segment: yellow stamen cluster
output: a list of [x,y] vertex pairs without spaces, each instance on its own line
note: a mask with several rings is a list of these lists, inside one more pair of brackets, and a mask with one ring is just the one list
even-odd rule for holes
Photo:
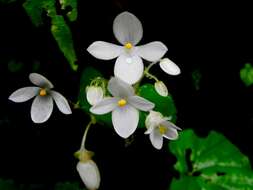
[[118,101],[118,106],[121,107],[125,106],[127,103],[128,102],[124,99],[122,99]]
[[129,42],[128,42],[123,46],[127,49],[129,50],[134,46]]
[[166,133],[168,129],[167,128],[167,127],[160,125],[159,128],[160,135],[161,133],[162,135]]
[[39,91],[39,95],[42,96],[46,96],[47,94],[46,89],[42,89]]

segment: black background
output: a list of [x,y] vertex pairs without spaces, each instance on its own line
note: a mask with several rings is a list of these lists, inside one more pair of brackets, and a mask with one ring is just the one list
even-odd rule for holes
[[[253,62],[253,49],[252,10],[248,3],[242,1],[233,3],[223,3],[212,1],[199,2],[167,1],[129,1],[125,0],[95,1],[79,1],[79,13],[77,21],[70,24],[73,34],[73,38],[78,58],[79,69],[77,73],[71,70],[50,32],[50,21],[45,15],[45,24],[37,29],[31,22],[22,6],[22,1],[10,4],[0,4],[0,143],[0,177],[6,179],[14,179],[17,183],[30,184],[37,184],[35,189],[51,189],[54,183],[61,181],[80,181],[75,168],[77,161],[72,155],[79,147],[83,132],[89,118],[79,110],[74,110],[72,115],[68,116],[61,114],[56,108],[48,122],[39,125],[31,122],[30,115],[31,101],[19,104],[8,101],[8,96],[15,90],[22,87],[31,85],[28,78],[29,73],[33,72],[32,66],[35,61],[41,63],[38,72],[51,80],[57,90],[70,100],[76,102],[79,89],[79,80],[82,69],[91,65],[99,69],[108,77],[113,74],[113,61],[100,61],[89,55],[86,49],[92,42],[99,40],[117,43],[112,32],[112,22],[116,15],[123,11],[129,11],[136,15],[142,22],[144,30],[144,36],[140,44],[158,40],[166,44],[168,51],[166,55],[180,67],[182,72],[180,76],[169,76],[162,72],[158,67],[152,71],[167,84],[170,92],[174,98],[178,111],[178,118],[177,125],[183,129],[192,128],[199,136],[206,136],[210,130],[215,130],[222,133],[246,155],[253,161],[252,129],[253,125],[253,87],[246,88],[240,79],[239,71],[246,62]],[[100,189],[167,189],[172,177],[178,175],[173,169],[173,165],[176,160],[168,151],[166,142],[162,150],[158,151],[153,148],[143,130],[138,130],[134,136],[136,140],[129,146],[125,148],[125,142],[111,129],[97,125],[90,129],[87,144],[87,148],[96,152],[94,159],[100,169],[102,180]],[[25,64],[20,71],[13,73],[8,70],[8,63],[11,59]],[[201,74],[200,89],[196,90],[193,84],[191,73],[197,69]]]

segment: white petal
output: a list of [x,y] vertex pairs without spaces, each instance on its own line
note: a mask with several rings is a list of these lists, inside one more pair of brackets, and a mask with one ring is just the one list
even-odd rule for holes
[[171,75],[177,75],[181,73],[180,68],[173,62],[167,58],[165,58],[161,60],[159,64],[162,70],[168,74]]
[[164,126],[166,126],[170,128],[173,128],[177,130],[181,130],[182,129],[178,127],[173,123],[167,120],[166,116],[164,119],[163,117],[163,120],[160,124]]
[[93,42],[87,49],[88,52],[95,57],[99,59],[106,60],[114,59],[114,58],[118,57],[121,53],[123,49],[123,47],[121,46],[115,45],[111,43],[100,41],[95,41],[97,42]]
[[92,113],[100,115],[108,113],[115,109],[117,107],[117,103],[119,99],[117,98],[112,97],[114,98],[109,97],[111,98],[106,98],[102,100],[101,101],[90,108],[90,112],[92,112]]
[[114,74],[119,78],[129,84],[133,84],[139,81],[141,78],[142,77],[144,68],[143,63],[140,57],[136,56],[134,56],[130,57],[124,54],[122,55],[120,55],[117,59],[114,68]]
[[157,81],[159,82],[156,82],[154,86],[157,93],[160,95],[165,97],[168,96],[168,90],[166,86],[162,81]]
[[155,62],[153,61],[157,61],[162,58],[167,51],[167,48],[162,42],[156,41],[154,42],[153,42],[140,46],[137,47],[137,51],[136,52],[139,56],[148,61]]
[[48,79],[41,75],[37,73],[31,73],[29,76],[30,81],[34,84],[40,87],[48,88],[52,88],[54,87],[53,85]]
[[123,138],[128,138],[136,129],[138,125],[139,119],[139,112],[134,108],[128,105],[127,105],[123,107],[117,107],[112,113],[112,121],[114,128],[118,135],[122,137]]
[[128,99],[129,104],[138,109],[144,111],[148,111],[154,108],[155,105],[153,105],[155,104],[139,96],[130,96]]
[[94,105],[101,101],[103,98],[103,90],[102,88],[98,86],[99,87],[94,86],[90,86],[86,88],[86,98],[88,102],[90,105]]
[[9,100],[11,100],[15,102],[24,102],[32,98],[38,94],[40,89],[39,87],[23,87],[25,88],[21,88],[12,93],[9,97]]
[[152,144],[156,149],[161,149],[163,144],[163,138],[162,136],[157,129],[157,128],[155,129],[150,133],[149,137]]
[[129,42],[135,45],[140,41],[143,35],[143,30],[142,25],[138,18],[132,14],[128,12],[123,12],[116,17],[113,23],[113,30],[114,34],[118,41],[122,44],[124,44]]
[[134,88],[130,85],[127,83],[116,77],[112,77],[109,82],[108,85],[108,89],[111,94],[115,97],[119,97],[123,98],[134,95]]
[[31,111],[31,117],[34,123],[42,123],[48,120],[52,113],[53,107],[53,100],[51,96],[36,96],[32,104]]
[[170,140],[176,140],[178,137],[178,133],[176,129],[174,128],[168,127],[166,132],[167,133],[163,134],[163,138],[164,137]]
[[66,99],[66,98],[59,93],[55,91],[52,91],[50,92],[58,108],[62,113],[67,114],[71,114],[72,112],[67,100]]
[[100,179],[100,174],[97,166],[94,161],[90,160],[89,161],[82,163],[84,162],[78,162],[77,166],[77,170],[82,180],[86,187],[90,190],[95,190],[99,188],[101,177]]

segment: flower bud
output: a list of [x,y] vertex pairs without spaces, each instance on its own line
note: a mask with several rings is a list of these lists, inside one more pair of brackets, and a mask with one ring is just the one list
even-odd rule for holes
[[98,168],[96,164],[93,160],[88,160],[84,162],[80,161],[79,161],[76,168],[83,182],[87,188],[87,189],[91,190],[95,190],[99,188],[100,182],[100,174]]
[[154,86],[157,93],[162,96],[168,96],[168,90],[166,86],[162,81],[159,81],[155,83]]
[[99,86],[88,86],[86,89],[86,96],[87,100],[90,105],[94,105],[101,101],[103,98],[103,89]]
[[170,75],[177,75],[181,73],[179,72],[181,72],[179,67],[173,62],[167,58],[163,58],[165,59],[161,59],[159,64],[161,69],[165,72]]

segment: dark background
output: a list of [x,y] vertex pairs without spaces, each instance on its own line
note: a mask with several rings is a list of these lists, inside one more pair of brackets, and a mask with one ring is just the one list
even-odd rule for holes
[[[50,32],[50,21],[45,15],[45,24],[37,29],[31,22],[22,6],[22,1],[9,4],[0,4],[0,137],[0,178],[7,179],[12,179],[21,184],[35,184],[34,189],[51,189],[56,182],[65,181],[80,181],[75,168],[77,161],[72,155],[79,148],[83,132],[89,118],[79,110],[74,110],[72,115],[68,116],[62,114],[55,108],[53,114],[47,122],[39,125],[31,122],[30,115],[31,101],[19,104],[8,101],[8,96],[15,90],[22,87],[31,85],[28,78],[29,73],[36,71],[51,80],[57,90],[70,100],[76,103],[78,95],[80,74],[83,68],[92,65],[99,69],[108,77],[113,74],[113,61],[100,61],[89,55],[86,49],[93,41],[102,40],[117,43],[112,32],[112,22],[116,15],[123,11],[130,11],[140,19],[144,28],[144,36],[140,44],[158,40],[166,44],[168,48],[167,56],[179,66],[182,72],[180,76],[168,76],[158,68],[150,70],[166,83],[175,101],[178,111],[178,118],[177,125],[183,129],[192,128],[199,136],[206,136],[210,130],[215,130],[222,133],[246,155],[253,161],[252,129],[253,125],[253,87],[246,88],[240,79],[239,72],[245,63],[253,62],[252,11],[248,3],[238,2],[232,3],[204,2],[160,1],[130,1],[126,0],[84,1],[79,0],[79,15],[77,21],[70,24],[73,34],[73,38],[78,59],[79,69],[77,73],[71,70]],[[130,145],[125,148],[125,142],[111,129],[97,125],[91,128],[88,138],[87,145],[88,149],[95,151],[94,159],[100,169],[102,180],[100,189],[167,189],[172,177],[178,175],[173,169],[173,165],[176,160],[169,152],[167,146],[167,140],[161,152],[154,149],[150,143],[148,137],[143,134],[143,130],[138,130],[134,136],[136,140]],[[194,71],[200,72],[201,78],[198,91],[195,87],[192,77]],[[24,66],[16,72],[12,72],[8,69],[12,60]]]

